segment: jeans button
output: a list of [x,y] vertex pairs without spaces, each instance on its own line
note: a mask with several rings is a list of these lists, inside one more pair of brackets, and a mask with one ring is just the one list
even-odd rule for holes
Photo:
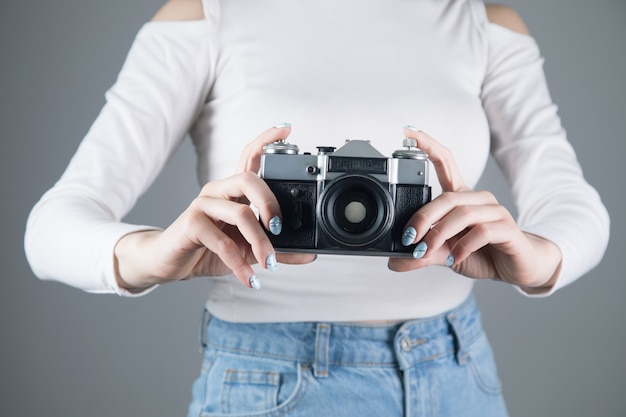
[[401,346],[403,350],[407,352],[411,351],[412,347],[412,343],[410,339],[411,338],[406,337],[401,340]]

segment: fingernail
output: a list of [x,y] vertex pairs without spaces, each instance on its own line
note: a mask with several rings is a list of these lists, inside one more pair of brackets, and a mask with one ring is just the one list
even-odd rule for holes
[[453,255],[451,254],[449,254],[446,260],[446,265],[447,267],[451,267],[454,263],[455,259]]
[[416,236],[416,230],[412,227],[408,227],[404,232],[402,236],[402,244],[405,246],[412,244]]
[[289,127],[292,125],[289,123],[281,123],[276,125],[273,127],[279,129],[282,128]]
[[274,254],[271,254],[267,256],[266,261],[266,265],[268,270],[271,271],[275,271],[277,268],[277,263],[276,258]]
[[250,285],[253,289],[260,290],[261,286],[260,282],[256,275],[252,275],[249,280]]
[[412,131],[418,132],[419,130],[419,129],[412,125],[407,125],[403,128],[405,128]]
[[427,244],[424,242],[420,242],[416,247],[413,252],[413,256],[416,260],[421,258],[425,255],[428,248]]
[[282,229],[282,221],[279,216],[274,216],[269,222],[269,226],[271,233],[275,235],[279,235],[281,233]]

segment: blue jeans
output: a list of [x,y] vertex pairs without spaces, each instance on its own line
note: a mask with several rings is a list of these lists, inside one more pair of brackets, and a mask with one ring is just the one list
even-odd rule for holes
[[491,349],[481,326],[480,317],[475,300],[471,297],[459,307],[439,316],[390,325],[366,325],[323,323],[297,323],[241,324],[225,322],[214,317],[204,321],[201,337],[204,353],[201,375],[193,385],[193,399],[189,409],[189,417],[207,416],[348,416],[352,417],[381,416],[495,417],[508,416]]

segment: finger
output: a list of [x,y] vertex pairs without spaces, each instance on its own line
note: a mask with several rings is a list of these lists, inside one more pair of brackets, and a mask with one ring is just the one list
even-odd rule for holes
[[427,258],[416,259],[403,257],[404,258],[389,258],[388,263],[388,268],[393,271],[398,272],[406,272],[433,265],[445,265],[446,259],[450,253],[450,251],[442,248],[439,249],[441,250],[431,253],[429,257]]
[[523,255],[525,246],[521,244],[515,244],[514,241],[524,243],[524,239],[516,239],[523,236],[513,221],[504,219],[487,223],[483,223],[474,227],[470,230],[455,243],[450,251],[454,259],[455,264],[461,263],[473,253],[488,245],[498,246],[498,250],[510,256]]
[[[510,222],[508,212],[504,207],[496,205],[490,206],[465,206],[457,207],[448,214],[439,222],[431,228],[421,241],[425,244],[429,251],[436,251],[452,239],[466,233],[470,233],[475,229],[482,229],[484,225],[505,221]],[[427,252],[422,256],[428,256]],[[496,242],[486,242],[486,244]],[[470,232],[466,232],[469,228]]]
[[395,272],[406,272],[422,268],[429,265],[432,261],[432,259],[420,259],[418,260],[410,258],[389,258],[388,263],[388,269],[389,269]]
[[463,192],[445,192],[429,203],[421,207],[411,218],[407,223],[405,230],[406,239],[403,243],[407,246],[419,241],[436,225],[447,215],[456,208],[462,206],[482,206],[497,205],[498,203],[495,197],[491,193],[484,191],[475,192],[473,191],[465,191]]
[[250,171],[246,171],[221,181],[210,182],[203,187],[200,196],[228,200],[237,200],[243,198],[257,208],[262,221],[266,228],[276,234],[280,233],[282,215],[279,204],[275,196],[266,183],[254,173]]
[[312,262],[316,260],[317,255],[313,254],[299,253],[278,253],[277,258],[278,262],[285,264],[291,264],[296,265],[307,264]]
[[411,126],[406,126],[404,132],[406,137],[415,139],[417,142],[417,147],[427,154],[434,167],[443,191],[460,191],[469,189],[463,180],[457,165],[450,150],[441,144],[424,132],[417,129]]
[[254,283],[258,281],[251,266],[245,259],[238,245],[229,237],[224,233],[206,216],[199,216],[196,220],[195,227],[197,240],[210,251],[216,254],[226,266],[230,269],[237,279],[243,283],[247,288],[253,288]]
[[283,124],[277,125],[265,131],[253,141],[246,145],[240,157],[237,167],[236,173],[239,173],[247,171],[258,172],[260,165],[260,159],[263,152],[263,146],[287,138],[291,131],[291,126],[288,122]]
[[223,222],[236,227],[241,235],[250,247],[255,258],[259,264],[266,268],[272,269],[276,267],[274,248],[256,218],[256,216],[249,206],[226,200],[201,197],[194,201],[194,209],[202,211],[210,218],[215,221]]

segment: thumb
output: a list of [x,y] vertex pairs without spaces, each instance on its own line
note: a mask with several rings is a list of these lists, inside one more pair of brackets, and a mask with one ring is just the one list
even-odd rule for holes
[[275,126],[265,131],[253,141],[246,145],[240,157],[237,167],[236,173],[241,173],[247,171],[259,172],[260,164],[260,159],[263,152],[263,147],[268,144],[281,140],[286,139],[289,135],[291,131],[291,125],[288,123],[283,123]]

